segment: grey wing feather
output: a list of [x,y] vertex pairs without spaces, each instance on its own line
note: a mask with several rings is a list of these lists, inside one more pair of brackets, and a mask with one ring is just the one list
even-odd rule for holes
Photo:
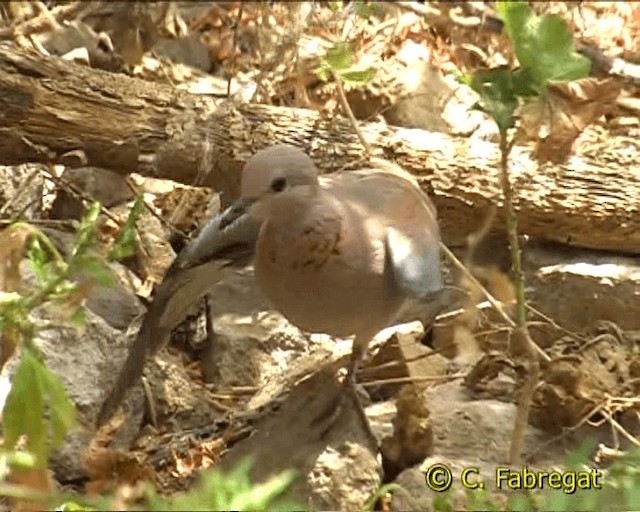
[[394,249],[394,236],[393,231],[388,231],[385,237],[385,276],[389,281],[389,285],[407,298],[397,320],[402,322],[420,321],[426,328],[434,323],[437,316],[445,310],[460,304],[465,296],[459,289],[444,285],[441,278],[439,243],[423,248],[422,254],[410,254],[404,257],[398,250]]
[[230,265],[242,265],[248,263],[255,251],[255,245],[261,224],[249,216],[244,205],[236,204],[211,219],[203,228],[197,237],[184,248],[167,272],[163,281],[157,289],[154,299],[150,305],[136,337],[129,350],[128,356],[112,389],[102,406],[97,421],[99,426],[108,420],[122,401],[127,392],[141,377],[146,359],[157,351],[168,339],[172,330],[183,320],[189,310],[220,278],[222,269]]
[[[385,260],[386,270],[391,276],[393,280],[393,287],[406,295],[419,299],[439,290],[442,288],[439,241],[438,237],[432,238],[430,244],[413,245],[412,240],[408,240],[400,234],[392,227],[388,227],[385,234]],[[412,244],[411,248],[404,248],[407,244]]]

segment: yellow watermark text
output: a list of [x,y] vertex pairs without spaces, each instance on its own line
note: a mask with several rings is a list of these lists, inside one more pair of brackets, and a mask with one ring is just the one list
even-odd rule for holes
[[561,490],[567,494],[572,494],[581,489],[602,489],[602,472],[596,469],[577,471],[541,471],[524,468],[517,470],[504,467],[496,468],[495,482],[497,489],[522,490],[539,490],[546,489]]
[[602,489],[603,472],[597,469],[568,471],[549,471],[535,470],[525,467],[514,469],[506,467],[496,467],[493,483],[490,478],[484,479],[490,475],[476,467],[468,467],[462,470],[459,476],[455,476],[451,468],[442,463],[436,463],[425,469],[425,482],[428,488],[436,492],[443,492],[458,484],[469,490],[480,490],[492,486],[500,490],[542,490],[547,489],[560,490],[567,494],[572,494],[580,490]]

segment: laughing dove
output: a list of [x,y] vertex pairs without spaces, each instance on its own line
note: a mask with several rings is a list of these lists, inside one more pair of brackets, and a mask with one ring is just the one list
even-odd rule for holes
[[216,282],[215,272],[227,264],[245,261],[255,246],[255,277],[264,294],[289,321],[301,329],[341,337],[355,336],[345,384],[354,389],[356,369],[371,339],[380,331],[402,318],[431,323],[439,309],[438,296],[442,290],[439,255],[439,230],[434,206],[410,175],[387,161],[373,161],[374,168],[319,177],[311,159],[300,149],[287,145],[275,145],[259,151],[247,161],[242,173],[241,199],[206,226],[198,237],[178,257],[158,291],[114,389],[102,408],[99,421],[107,419],[119,404],[125,392],[140,376],[145,356],[155,351],[193,303]]

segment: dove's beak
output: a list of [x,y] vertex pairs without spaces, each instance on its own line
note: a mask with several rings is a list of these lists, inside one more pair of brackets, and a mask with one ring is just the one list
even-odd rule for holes
[[220,229],[223,229],[231,224],[242,215],[249,214],[252,205],[254,201],[250,199],[240,198],[220,214],[221,215],[220,224]]

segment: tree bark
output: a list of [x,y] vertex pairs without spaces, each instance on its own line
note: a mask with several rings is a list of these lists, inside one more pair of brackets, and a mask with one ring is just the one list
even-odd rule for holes
[[[325,173],[338,170],[363,157],[364,152],[348,120],[326,118],[314,111],[235,102],[186,93],[164,84],[150,82],[80,66],[55,58],[44,58],[0,46],[0,164],[9,165],[26,162],[62,163],[69,166],[94,165],[125,174],[132,172],[194,184],[199,175],[200,183],[224,193],[227,200],[237,195],[241,165],[255,149],[277,141],[303,146]],[[532,236],[582,247],[640,254],[640,142],[612,136],[602,148],[572,159],[567,165],[538,167],[527,148],[514,147],[510,162],[521,231]],[[491,204],[500,201],[498,174],[499,153],[496,144],[423,131],[389,127],[374,123],[362,124],[361,129],[377,156],[393,160],[416,176],[437,205],[445,243],[458,245],[478,227]]]

